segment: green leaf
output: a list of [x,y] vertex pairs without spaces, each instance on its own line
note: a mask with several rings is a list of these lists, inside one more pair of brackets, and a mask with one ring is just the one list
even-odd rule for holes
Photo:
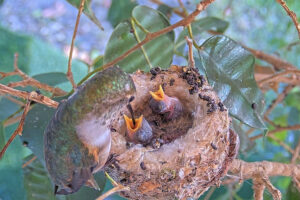
[[[12,142],[6,151],[4,155],[0,161],[0,199],[21,199],[19,200],[25,199],[25,191],[23,183],[22,159],[27,152],[25,147],[23,147],[20,141],[18,135]],[[3,126],[0,131],[0,139],[2,140],[2,144],[7,142],[10,137],[18,125],[14,124],[5,128],[3,132]]]
[[[102,30],[104,30],[100,22],[95,15],[91,8],[91,0],[86,0],[84,6],[83,13],[93,22]],[[69,3],[78,9],[79,9],[81,1],[82,0],[67,0]]]
[[300,99],[300,92],[298,88],[295,89],[297,90],[292,90],[287,96],[284,101],[285,101],[286,105],[289,106],[294,107],[298,109],[300,112],[300,103],[299,105]]
[[124,20],[129,19],[131,16],[131,12],[133,9],[137,4],[135,0],[121,0],[123,1],[117,0],[112,0],[111,5],[109,9],[107,18],[108,20],[112,25],[114,27]]
[[[48,173],[40,162],[40,161],[36,159],[28,165],[23,169],[24,175],[24,185],[26,190],[27,196],[27,200],[33,200],[38,199],[42,200],[43,199],[48,200],[46,199],[52,200],[56,199],[53,191],[53,187],[48,176]],[[28,162],[28,161],[34,157],[34,155],[31,155],[24,159],[24,163]]]
[[[173,31],[169,33],[161,36],[144,45],[144,53],[140,48],[122,60],[118,64],[124,71],[129,72],[134,72],[138,69],[149,71],[151,67],[159,66],[163,68],[168,68],[171,63],[173,55],[174,41],[174,33]],[[120,56],[138,43],[136,36],[135,38],[134,30],[136,30],[138,36],[140,41],[144,39],[147,34],[141,30],[135,22],[133,28],[130,22],[123,22],[118,25],[115,29],[110,38],[105,51],[104,58],[104,64],[112,61],[116,58]],[[166,27],[170,25],[168,21],[165,16],[161,13],[151,8],[144,6],[138,6],[133,9],[132,13],[132,17],[146,30],[150,32],[154,32]]]
[[[254,57],[236,42],[225,36],[218,35],[210,38],[202,44],[202,50],[198,51],[200,60],[198,67],[204,69],[207,77],[210,84],[217,93],[221,100],[229,110],[230,114],[244,123],[252,127],[260,129],[267,129],[262,119],[263,106],[263,96],[256,83],[254,76],[254,71],[253,67],[254,63]],[[256,109],[252,108],[254,102]]]
[[286,199],[290,199],[291,200],[296,199],[294,200],[299,199],[300,199],[300,193],[296,187],[295,187],[293,182],[291,181],[287,190]]
[[3,96],[0,96],[0,122],[4,120],[11,115],[17,111],[20,107],[19,105],[11,101]]
[[[54,187],[48,175],[47,171],[40,161],[36,159],[31,163],[24,168],[24,185],[26,189],[27,195],[27,200],[42,199],[53,199],[77,200],[82,199],[93,200],[100,196],[104,188],[106,181],[103,171],[94,175],[96,180],[98,184],[102,191],[97,191],[91,188],[86,187],[82,187],[79,191],[71,195],[63,196],[54,196]],[[31,159],[35,155],[31,155],[26,158],[24,163]]]
[[173,10],[171,7],[170,7],[164,4],[162,4],[156,9],[165,15],[169,20],[172,14]]
[[103,66],[103,59],[104,59],[103,55],[98,56],[96,59],[95,58],[92,65],[94,69],[95,69],[99,68]]
[[[217,32],[224,33],[227,28],[229,25],[229,23],[228,22],[223,20],[216,17],[207,17],[203,18],[196,20],[191,24],[192,28],[193,37],[196,39],[204,32],[210,30],[216,31]],[[183,53],[184,48],[186,44],[185,36],[189,36],[188,31],[186,27],[180,34],[175,44],[175,50],[179,52]]]
[[27,114],[23,128],[23,133],[21,137],[21,140],[26,143],[27,143],[27,147],[37,156],[40,162],[44,165],[45,165],[44,156],[43,146],[44,142],[44,131],[48,123],[54,114],[55,113],[55,109],[39,104],[33,107]]
[[68,82],[68,80],[65,73],[59,72],[50,72],[48,73],[38,74],[32,77],[33,78],[43,83],[47,84],[51,86],[55,86],[61,83]]

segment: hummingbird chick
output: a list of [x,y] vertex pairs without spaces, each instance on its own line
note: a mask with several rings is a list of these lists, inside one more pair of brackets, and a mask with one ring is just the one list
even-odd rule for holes
[[175,119],[182,113],[182,109],[183,109],[182,105],[178,98],[174,97],[170,97],[165,94],[163,90],[161,85],[160,84],[158,91],[154,92],[150,91],[150,92],[152,98],[150,100],[149,105],[153,112],[159,114],[163,114],[163,115],[166,120],[170,120]]
[[131,114],[131,118],[124,114],[124,118],[127,130],[127,135],[130,140],[135,143],[148,144],[152,138],[153,136],[152,129],[147,120],[142,115],[138,118],[134,118],[134,115],[133,110],[130,104],[128,104],[127,107],[129,111]]

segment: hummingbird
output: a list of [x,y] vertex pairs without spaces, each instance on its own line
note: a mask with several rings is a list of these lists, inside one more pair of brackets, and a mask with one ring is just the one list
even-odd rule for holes
[[150,91],[150,94],[152,98],[150,100],[149,105],[153,112],[159,114],[163,114],[164,118],[167,120],[171,120],[176,118],[179,117],[182,112],[183,107],[181,103],[178,98],[174,97],[170,97],[167,95],[165,93],[161,85],[159,85],[159,89],[155,92]]
[[124,118],[127,130],[127,135],[130,140],[135,143],[147,144],[150,143],[151,138],[152,140],[153,134],[152,129],[150,125],[143,115],[142,114],[139,118],[135,118],[134,115],[134,113],[131,105],[130,102],[127,106],[128,109],[131,115],[131,118],[124,114]]
[[51,178],[55,185],[55,194],[62,194],[66,195],[76,192],[84,185],[97,189],[100,189],[92,174],[100,170],[105,164],[109,156],[111,144],[111,135],[109,126],[111,121],[121,108],[127,104],[129,99],[136,91],[132,78],[118,67],[114,66],[97,73],[83,84],[77,88],[75,92],[66,100],[61,102],[54,115],[45,130],[44,141],[44,154],[47,168]]

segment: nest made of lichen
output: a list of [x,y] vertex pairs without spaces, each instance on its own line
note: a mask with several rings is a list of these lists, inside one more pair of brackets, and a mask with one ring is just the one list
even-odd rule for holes
[[[237,144],[236,139],[236,135],[229,131],[230,118],[226,109],[213,90],[195,68],[173,66],[168,70],[161,70],[157,68],[148,73],[139,71],[131,75],[136,87],[135,99],[131,104],[137,115],[143,115],[149,122],[154,134],[152,141],[148,144],[143,145],[130,143],[126,136],[126,129],[123,117],[123,113],[128,115],[128,111],[124,108],[111,125],[112,131],[112,144],[111,153],[117,158],[115,162],[104,169],[116,180],[120,182],[124,185],[130,187],[130,192],[121,192],[121,195],[130,199],[185,199],[188,197],[198,197],[212,185],[218,183],[219,179],[222,178],[227,171],[228,166],[236,154]],[[177,97],[183,105],[183,110],[181,116],[174,120],[166,121],[159,115],[153,113],[149,107],[150,96],[149,92],[157,90],[160,84],[162,85],[166,94],[172,97]]]

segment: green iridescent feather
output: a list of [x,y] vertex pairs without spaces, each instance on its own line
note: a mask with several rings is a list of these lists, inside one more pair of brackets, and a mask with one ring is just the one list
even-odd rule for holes
[[77,88],[76,92],[65,101],[60,104],[55,114],[45,130],[44,149],[46,165],[53,181],[57,185],[62,187],[70,182],[75,173],[81,173],[80,170],[89,170],[97,165],[97,163],[94,158],[89,152],[76,133],[76,126],[89,115],[91,115],[108,120],[112,118],[112,113],[118,110],[127,103],[127,97],[134,94],[135,90],[134,84],[130,76],[117,67],[112,67],[98,73],[93,77]]

